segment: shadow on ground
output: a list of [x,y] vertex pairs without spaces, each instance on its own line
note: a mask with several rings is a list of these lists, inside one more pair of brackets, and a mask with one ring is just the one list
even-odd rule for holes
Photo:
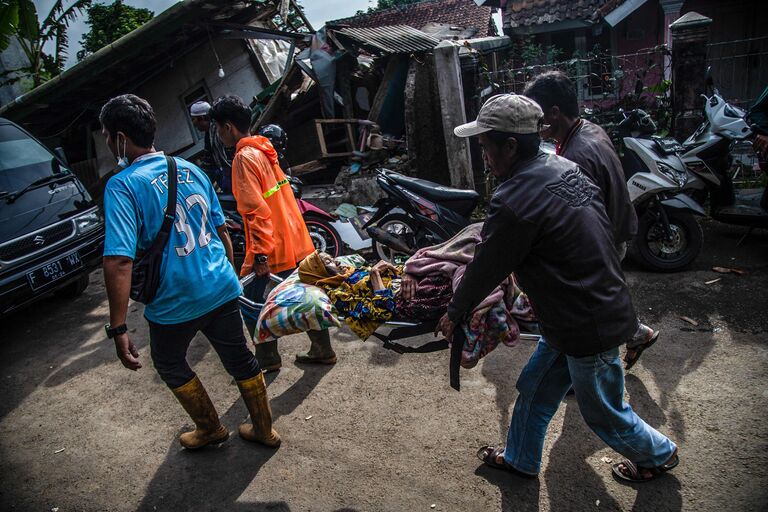
[[[0,320],[0,331],[2,335],[0,342],[0,388],[3,398],[0,402],[0,419],[4,418],[41,384],[56,386],[115,358],[114,346],[110,343],[89,344],[93,337],[103,334],[103,325],[109,320],[99,309],[102,305],[104,290],[100,271],[91,275],[91,283],[84,294],[72,301],[53,297],[45,299]],[[29,366],[45,370],[32,372],[26,371]],[[137,347],[142,348],[146,342],[138,339]]]
[[[233,433],[230,440],[217,447],[208,447],[195,452],[182,449],[175,438],[169,448],[163,462],[156,472],[148,486],[138,510],[144,511],[188,509],[192,503],[208,503],[212,510],[224,510],[234,512],[272,511],[276,512],[291,511],[286,502],[243,502],[239,500],[263,467],[278,450],[243,441],[236,433],[240,423],[247,420],[248,413],[242,400],[238,399],[221,418],[222,423]],[[280,395],[271,399],[273,421],[290,414],[307,398],[325,375],[331,371],[332,366],[312,367],[308,366],[300,378]],[[267,376],[268,386],[276,377],[277,373],[271,373]]]

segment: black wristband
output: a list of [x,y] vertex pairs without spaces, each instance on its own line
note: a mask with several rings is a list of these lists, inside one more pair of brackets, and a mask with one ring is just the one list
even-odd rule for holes
[[113,328],[108,324],[104,326],[106,333],[107,337],[111,339],[115,338],[116,336],[127,332],[127,328],[126,324],[122,324]]

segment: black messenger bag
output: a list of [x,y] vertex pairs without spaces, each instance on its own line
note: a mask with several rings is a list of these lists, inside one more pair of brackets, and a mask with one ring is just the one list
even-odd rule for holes
[[168,168],[168,200],[163,222],[159,231],[149,249],[134,261],[131,280],[130,299],[145,304],[151,303],[155,296],[160,283],[162,261],[172,225],[175,220],[177,192],[177,169],[175,161],[172,157],[166,157]]

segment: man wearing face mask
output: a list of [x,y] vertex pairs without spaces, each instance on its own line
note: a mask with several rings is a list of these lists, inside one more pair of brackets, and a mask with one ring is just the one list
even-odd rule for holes
[[537,314],[543,335],[517,382],[518,394],[505,446],[482,446],[477,455],[486,465],[530,478],[539,474],[547,427],[568,390],[574,388],[579,409],[588,426],[611,447],[628,458],[612,468],[619,479],[644,483],[679,464],[676,445],[642,420],[623,399],[624,375],[618,348],[633,336],[636,328],[636,316],[613,243],[612,230],[599,190],[574,162],[539,151],[543,112],[534,101],[523,96],[505,94],[492,97],[482,107],[476,121],[454,128],[457,137],[478,136],[486,164],[501,183],[491,199],[488,216],[482,229],[482,239],[437,329],[450,339],[455,328],[492,289],[514,272]]
[[181,434],[179,443],[188,450],[224,442],[229,436],[200,380],[186,362],[186,350],[197,332],[203,332],[214,347],[227,371],[236,381],[251,416],[252,424],[241,425],[239,432],[244,439],[276,448],[281,440],[273,428],[264,379],[257,360],[247,347],[237,300],[242,289],[233,267],[232,245],[226,230],[224,217],[211,184],[199,168],[176,157],[177,174],[169,178],[169,165],[164,154],[153,147],[156,124],[152,108],[144,99],[128,94],[111,99],[101,110],[100,119],[107,146],[124,169],[108,181],[104,196],[106,230],[103,265],[110,312],[110,324],[106,326],[108,337],[114,339],[118,357],[126,368],[135,371],[142,367],[137,350],[130,338],[126,323],[134,259],[152,245],[163,222],[169,194],[169,179],[176,179],[177,201],[175,221],[164,249],[160,282],[155,297],[145,306],[144,315],[149,324],[150,349],[154,367],[197,426],[195,430]]
[[[538,103],[544,114],[544,123],[550,127],[542,133],[542,137],[557,140],[557,154],[576,163],[600,189],[608,217],[611,222],[613,239],[620,261],[624,259],[629,241],[636,235],[638,222],[634,207],[631,202],[622,166],[611,140],[601,127],[580,117],[575,84],[561,71],[551,71],[539,75],[527,85],[524,94]],[[638,321],[638,327],[631,341],[627,342],[627,352],[624,359],[626,371],[635,365],[643,352],[657,341],[660,332]]]

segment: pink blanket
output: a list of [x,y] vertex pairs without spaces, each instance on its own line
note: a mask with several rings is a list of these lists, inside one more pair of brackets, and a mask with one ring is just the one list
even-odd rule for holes
[[[437,245],[418,250],[405,264],[404,269],[406,273],[420,278],[430,274],[440,274],[452,279],[454,292],[460,283],[466,269],[466,265],[473,259],[476,245],[482,240],[481,235],[482,223],[474,223],[465,228],[452,238],[447,241]],[[515,293],[513,279],[507,278],[486,297],[474,311],[486,310],[501,300],[505,300],[507,289],[511,287],[511,292]]]
[[[508,346],[515,346],[519,341],[519,329],[512,315],[516,298],[519,293],[511,275],[492,291],[472,312],[470,319],[461,326],[467,338],[462,354],[462,366],[469,367],[476,365],[479,359],[494,349],[501,342]],[[449,240],[440,244],[419,250],[407,261],[404,267],[405,272],[419,279],[431,274],[439,274],[450,278],[454,292],[462,279],[467,265],[473,258],[476,245],[481,241],[482,222],[467,227]]]

